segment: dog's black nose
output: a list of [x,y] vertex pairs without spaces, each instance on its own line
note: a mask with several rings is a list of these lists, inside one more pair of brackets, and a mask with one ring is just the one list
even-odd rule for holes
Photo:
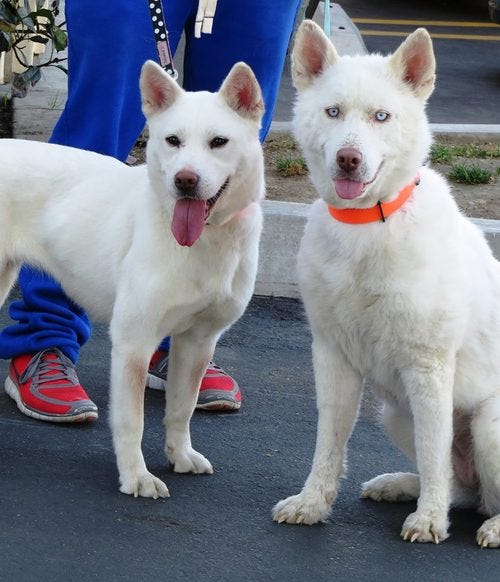
[[199,176],[194,172],[190,170],[180,170],[175,176],[174,180],[176,188],[183,193],[188,194],[193,192],[198,184],[199,180]]
[[348,147],[338,150],[336,158],[337,164],[344,172],[349,173],[356,171],[360,166],[363,160],[363,156],[362,153],[354,148],[346,148]]

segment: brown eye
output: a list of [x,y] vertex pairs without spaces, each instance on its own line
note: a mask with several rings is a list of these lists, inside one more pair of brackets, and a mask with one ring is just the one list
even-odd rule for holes
[[229,140],[228,139],[223,137],[217,136],[210,141],[210,148],[214,149],[222,147],[227,144]]
[[174,147],[179,147],[181,143],[179,138],[175,135],[170,135],[172,136],[167,136],[165,139],[168,144]]

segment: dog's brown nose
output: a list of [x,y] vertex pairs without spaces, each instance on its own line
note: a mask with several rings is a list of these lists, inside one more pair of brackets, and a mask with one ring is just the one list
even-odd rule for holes
[[192,192],[196,187],[199,181],[199,176],[194,172],[190,170],[180,170],[175,176],[174,180],[176,188],[182,192],[188,194]]
[[357,170],[361,164],[363,159],[363,156],[361,152],[354,148],[341,148],[337,153],[336,160],[338,165],[341,169],[347,173],[353,172]]

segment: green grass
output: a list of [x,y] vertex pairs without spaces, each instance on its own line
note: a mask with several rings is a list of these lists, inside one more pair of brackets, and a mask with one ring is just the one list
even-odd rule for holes
[[[452,166],[448,176],[450,180],[458,183],[471,185],[492,183],[500,174],[500,166],[490,170],[482,168],[476,163],[469,163],[474,160],[496,160],[500,159],[500,144],[486,143],[473,143],[449,145],[437,142],[432,146],[430,157],[432,163]],[[492,165],[496,165],[495,161]]]
[[[454,164],[451,169],[449,175],[450,180],[459,183],[472,185],[481,184],[488,184],[492,182],[494,174],[490,171],[482,168],[476,164],[469,165],[467,164]],[[498,168],[496,173],[498,174]]]
[[500,158],[500,145],[491,143],[477,143],[448,145],[437,142],[431,147],[431,159],[432,163],[441,164],[451,164],[456,157],[474,159],[496,159]]
[[49,98],[48,103],[48,109],[50,110],[54,110],[62,106],[64,99],[60,94],[58,90],[56,93]]
[[434,143],[431,149],[430,158],[432,163],[441,164],[448,164],[452,162],[453,158],[451,147],[443,144],[438,143]]
[[276,161],[276,168],[280,174],[287,177],[292,176],[303,175],[307,174],[307,166],[305,162],[302,158],[290,159],[292,158],[278,158]]

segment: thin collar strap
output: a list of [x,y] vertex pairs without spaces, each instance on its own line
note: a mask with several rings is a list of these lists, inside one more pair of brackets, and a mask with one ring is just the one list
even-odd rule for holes
[[378,202],[375,206],[368,208],[352,208],[338,209],[328,204],[328,211],[332,217],[341,222],[351,224],[363,224],[380,221],[384,222],[388,217],[399,209],[409,198],[420,181],[419,174],[416,178],[400,190],[396,198],[388,202]]

